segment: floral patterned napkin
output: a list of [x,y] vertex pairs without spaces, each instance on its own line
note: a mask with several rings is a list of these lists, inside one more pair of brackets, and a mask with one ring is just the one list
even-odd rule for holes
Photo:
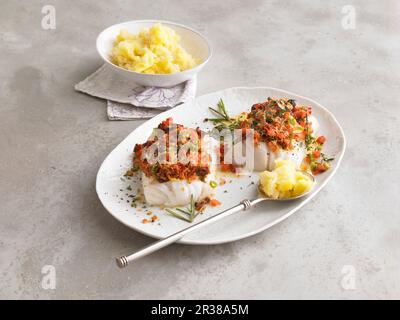
[[176,86],[167,88],[153,87],[143,87],[131,82],[120,76],[105,64],[84,80],[75,85],[75,90],[97,97],[107,100],[107,113],[109,120],[123,120],[146,119],[150,118],[165,110],[176,106],[192,99],[195,97],[197,82],[196,77]]

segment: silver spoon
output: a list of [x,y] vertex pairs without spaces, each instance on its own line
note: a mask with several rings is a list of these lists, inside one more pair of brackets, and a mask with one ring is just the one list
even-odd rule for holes
[[[121,268],[125,267],[131,262],[154,252],[177,241],[187,234],[224,218],[240,211],[247,210],[256,204],[267,200],[272,201],[292,201],[307,196],[312,190],[312,188],[307,192],[298,196],[290,198],[269,198],[263,193],[259,184],[258,188],[260,195],[258,198],[251,200],[246,199],[242,201],[237,205],[213,216],[194,225],[186,228],[178,232],[147,246],[136,252],[127,256],[123,256],[116,258],[117,265]],[[305,171],[297,170],[308,176],[314,183],[315,181],[314,176]]]

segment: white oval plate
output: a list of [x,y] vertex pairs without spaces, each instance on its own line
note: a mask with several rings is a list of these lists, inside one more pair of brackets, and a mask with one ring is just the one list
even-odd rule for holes
[[[344,153],[346,144],[344,133],[334,116],[325,108],[313,100],[282,90],[265,87],[250,88],[240,87],[223,90],[198,97],[193,103],[186,103],[162,113],[147,121],[136,129],[117,146],[107,157],[101,166],[97,175],[96,188],[97,193],[104,207],[118,220],[127,226],[141,233],[158,239],[166,237],[190,225],[169,215],[165,211],[155,207],[148,208],[160,218],[156,223],[142,223],[142,219],[148,218],[145,212],[131,207],[129,195],[135,194],[141,183],[135,180],[128,180],[122,176],[131,167],[132,153],[135,144],[145,142],[153,130],[160,122],[168,117],[172,117],[176,123],[180,123],[188,127],[199,127],[206,131],[211,129],[211,124],[202,120],[211,116],[208,107],[215,106],[221,97],[224,101],[229,114],[235,115],[243,111],[248,111],[254,103],[265,101],[269,96],[278,98],[285,97],[295,99],[297,103],[312,106],[313,113],[320,122],[319,135],[324,135],[328,138],[323,152],[335,158],[331,169],[324,173],[316,176],[317,185],[312,193],[306,198],[290,202],[264,202],[248,211],[238,213],[203,229],[193,232],[183,238],[178,242],[188,244],[216,244],[234,241],[256,234],[282,221],[298,210],[313,198],[328,182],[338,169]],[[215,208],[207,208],[205,212],[197,217],[198,222],[216,213],[238,204],[243,199],[257,197],[256,187],[259,176],[255,173],[250,176],[225,178],[229,182],[216,188],[216,198],[223,204]]]

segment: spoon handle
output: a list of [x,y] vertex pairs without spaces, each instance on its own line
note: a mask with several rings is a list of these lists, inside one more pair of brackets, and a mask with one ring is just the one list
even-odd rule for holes
[[175,242],[180,239],[185,235],[200,228],[215,222],[219,220],[242,210],[246,210],[256,203],[260,201],[258,199],[252,201],[248,200],[243,200],[237,205],[213,216],[192,226],[186,228],[178,232],[147,246],[140,250],[130,255],[126,256],[122,256],[116,259],[117,264],[120,268],[124,268],[131,262],[142,257],[152,253],[166,246]]

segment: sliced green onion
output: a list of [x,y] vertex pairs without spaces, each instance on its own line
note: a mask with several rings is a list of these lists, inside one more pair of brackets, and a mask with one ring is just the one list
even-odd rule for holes
[[210,181],[210,185],[212,188],[216,188],[218,185],[216,181]]
[[[291,116],[288,120],[291,125],[295,126],[297,123],[297,121],[292,117]],[[301,129],[303,129],[302,126]]]

